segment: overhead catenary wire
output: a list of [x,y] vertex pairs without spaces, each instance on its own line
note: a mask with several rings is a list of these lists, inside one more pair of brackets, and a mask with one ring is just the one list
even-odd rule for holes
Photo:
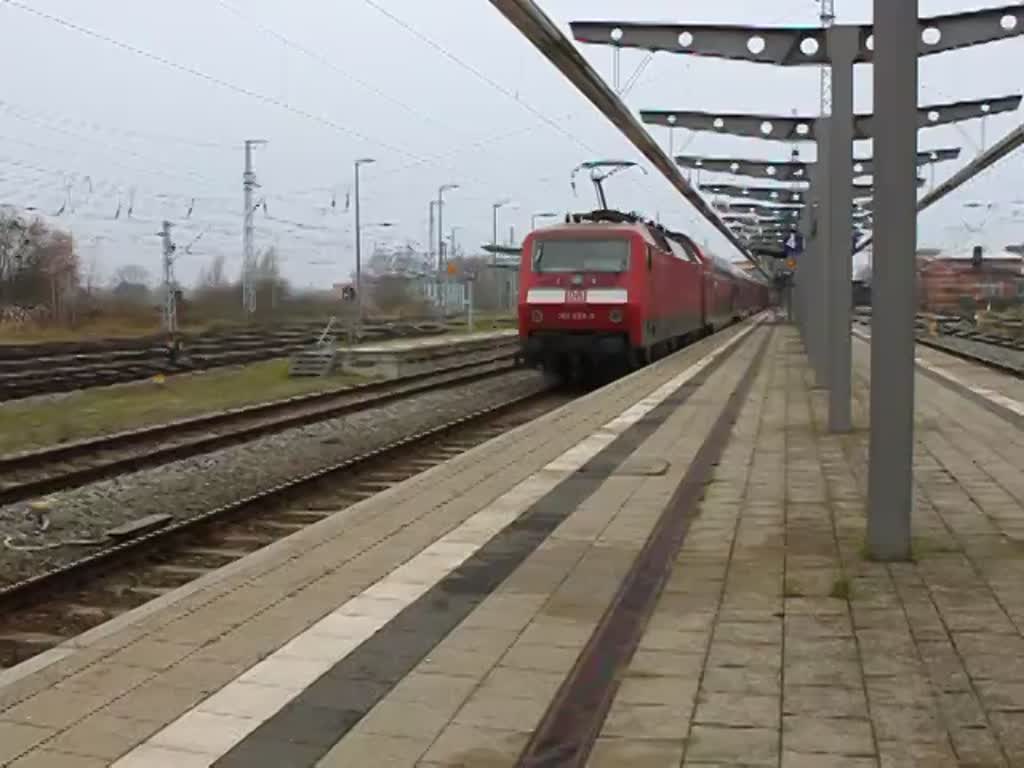
[[383,7],[374,0],[363,0],[364,3],[425,44],[478,79],[515,102],[548,125],[573,141],[589,152],[595,152],[573,132],[556,122],[543,112],[524,101],[513,91],[490,77],[420,31],[400,17]]
[[[281,100],[235,84],[192,67],[169,59],[58,16],[33,8],[18,0],[0,0],[7,5],[56,24],[64,28],[101,41],[176,70],[254,99],[283,109],[363,140],[371,141],[417,161],[417,165],[432,162],[434,158],[422,158],[400,148],[364,135],[356,130],[287,103]],[[538,110],[516,99],[522,105],[543,121],[580,145],[592,151],[572,133],[563,128]],[[494,86],[514,99],[515,95],[499,84],[483,76]],[[477,143],[487,143],[493,139],[486,139]]]
[[286,47],[292,49],[353,82],[368,92],[422,120],[432,123],[449,131],[460,132],[460,129],[436,118],[414,107],[391,95],[347,69],[338,64],[324,54],[296,41],[255,19],[229,0],[214,0],[215,3],[252,26],[260,32],[273,38]]
[[[157,161],[151,156],[123,147],[115,147],[108,145],[102,145],[106,152],[117,155],[126,155],[149,163],[142,171],[173,177],[192,183],[198,182],[206,184],[217,183],[213,179],[193,172],[179,173],[172,170],[160,168],[154,165]],[[99,144],[98,140],[81,134],[48,124],[41,120],[19,114],[5,108],[4,104],[0,101],[0,116],[6,114],[44,129],[82,141]],[[17,142],[28,143],[24,140],[6,137],[0,137]],[[68,151],[61,148],[56,151]],[[113,162],[123,165],[123,163]]]
[[681,174],[673,159],[669,158],[640,122],[552,21],[532,0],[491,0],[492,5],[562,72],[633,144],[704,218],[742,255],[764,273],[764,267],[708,203],[700,193],[691,186]]
[[[946,180],[924,195],[918,200],[917,209],[919,213],[934,205],[1006,157],[1015,152],[1024,144],[1024,124],[1020,124],[1000,140]],[[872,237],[868,237],[859,243],[854,251],[855,254],[864,250],[872,241]]]
[[[562,125],[541,110],[520,98],[519,94],[495,80],[419,30],[399,16],[383,7],[375,0],[363,0],[364,4],[371,8],[448,60],[471,74],[476,78],[511,100],[536,117],[545,125],[553,129],[593,157],[601,154],[580,138],[577,132]],[[635,177],[624,177],[635,188],[640,188],[640,183]],[[649,191],[655,188],[651,179],[645,176],[644,183]],[[490,143],[486,139],[478,144]],[[418,163],[411,163],[406,168],[414,166]]]
[[[194,204],[200,204],[204,209],[218,211],[228,216],[238,216],[241,212],[234,207],[225,207],[221,201],[232,199],[236,196],[226,193],[213,195],[159,192],[144,190],[139,184],[122,181],[111,181],[94,173],[80,169],[72,170],[47,168],[0,156],[0,162],[32,169],[40,173],[59,175],[52,183],[60,186],[62,190],[70,177],[78,176],[92,179],[98,182],[95,193],[102,191],[114,192],[114,197],[105,196],[105,201],[111,203],[124,196],[133,188],[141,190],[141,199],[149,198],[175,204],[184,210]],[[67,148],[47,146],[21,139],[12,139],[12,141],[49,152],[58,152],[77,153]],[[293,200],[280,196],[269,196],[282,202],[295,204]],[[302,222],[301,227],[314,228],[320,225]],[[142,171],[147,169],[136,169],[131,166],[124,166],[131,170]],[[4,199],[8,204],[13,201]],[[0,136],[0,142],[6,137]]]
[[[368,135],[334,120],[293,105],[283,100],[234,83],[105,34],[59,16],[34,8],[19,0],[0,0],[4,4],[33,15],[69,30],[103,42],[168,67],[255,100],[284,110],[357,139],[371,143],[415,161],[415,165],[425,164],[448,158],[417,155],[401,147]],[[535,114],[572,139],[572,134],[559,126],[533,107],[520,102]],[[509,91],[492,80],[488,80],[491,84],[515,98]],[[384,11],[386,15],[402,23],[398,18]]]
[[[149,134],[126,130],[121,131],[85,121],[76,121],[70,118],[56,119],[50,116],[39,117],[40,113],[31,111],[0,99],[0,116],[6,113],[17,119],[38,124],[49,130],[82,140],[99,143],[98,139],[69,130],[62,125],[67,122],[76,122],[87,127],[116,135],[123,135],[131,137],[141,136],[146,140],[160,142],[166,141],[176,143],[181,142],[207,149],[224,149],[237,150],[241,148],[241,144],[193,142],[178,137]],[[190,182],[197,181],[220,188],[221,182],[217,180],[190,170],[186,172],[193,179],[185,179],[185,175],[159,171],[148,167],[134,169],[140,173],[163,173],[176,176]],[[159,162],[154,156],[137,152],[118,146],[102,145],[112,152],[131,155],[149,163]],[[291,202],[303,192],[286,193],[271,193],[265,195],[271,199]],[[214,195],[205,194],[201,196],[204,200],[215,199],[235,199],[235,193],[225,190]],[[65,151],[62,147],[59,151]]]
[[283,100],[232,82],[110,36],[59,16],[40,10],[18,0],[0,0],[4,4],[58,25],[66,29],[113,46],[177,71],[270,106],[278,108],[327,128],[407,157],[418,157],[403,148],[365,134],[358,130],[329,118],[293,105]]
[[[574,141],[577,146],[581,146],[593,153],[595,151],[587,146],[585,142],[580,141],[576,135],[572,132],[559,125],[555,120],[551,120],[549,116],[525,103],[518,96],[518,94],[513,93],[510,89],[506,88],[499,83],[497,83],[481,73],[477,70],[478,77],[480,75],[494,87],[509,97],[514,99],[522,107],[540,119],[541,123],[554,128],[559,131],[562,135]],[[18,7],[23,10],[41,15],[45,18],[54,18],[47,14],[42,14],[36,13],[35,9],[29,8],[23,3],[13,0],[1,0],[14,7]],[[502,140],[503,136],[485,138],[477,141],[476,144],[480,146],[492,142]],[[142,51],[126,44],[122,46],[142,55],[147,55],[147,52]],[[167,60],[161,62],[180,70],[183,67]],[[184,71],[188,71],[192,74],[198,76],[204,76],[204,73],[198,72],[198,70],[193,71],[185,66]],[[430,159],[417,158],[416,164],[421,164],[434,161]],[[184,194],[179,196],[180,199],[187,200],[191,195]],[[532,125],[521,132],[526,133],[535,129]],[[81,31],[85,28],[80,28],[71,21],[72,28],[78,28],[77,31]],[[161,58],[154,54],[148,56],[159,61]],[[254,92],[251,94],[247,93],[247,95],[255,95],[256,98],[260,98],[261,95]],[[220,81],[214,77],[214,81],[223,86],[224,81]],[[379,6],[374,3],[368,3],[372,6],[374,6],[379,10],[381,10]],[[455,59],[463,64],[466,63],[454,56]],[[410,153],[404,153],[410,157],[416,157]],[[291,107],[284,102],[281,102],[287,108]],[[107,40],[109,42],[117,43],[108,38]],[[516,131],[511,134],[521,133]],[[102,35],[99,39],[105,39]],[[230,87],[231,83],[226,85]],[[458,154],[457,152],[451,154]],[[386,13],[384,15],[390,15]],[[475,68],[470,68],[471,70]]]
[[[219,142],[194,139],[162,133],[157,133],[107,125],[93,121],[65,115],[58,115],[49,122],[70,123],[82,128],[95,132],[108,134],[122,138],[165,144],[172,143],[198,149],[215,150],[238,150],[241,146],[241,142]],[[0,107],[25,113],[34,113],[37,118],[46,120],[48,116],[38,110],[31,110],[21,105],[17,105],[5,99],[0,99]]]

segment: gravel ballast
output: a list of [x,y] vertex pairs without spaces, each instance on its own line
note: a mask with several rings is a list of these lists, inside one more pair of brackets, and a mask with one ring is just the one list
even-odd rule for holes
[[107,530],[150,515],[165,514],[182,520],[270,488],[285,481],[352,458],[421,431],[437,427],[475,411],[547,389],[542,376],[535,371],[521,370],[424,394],[354,414],[260,438],[249,443],[125,475],[49,496],[44,511],[25,503],[0,507],[0,587],[85,556],[107,543]]

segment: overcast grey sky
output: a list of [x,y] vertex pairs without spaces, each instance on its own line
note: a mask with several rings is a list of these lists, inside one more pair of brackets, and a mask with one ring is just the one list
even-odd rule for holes
[[[224,253],[233,274],[240,265],[242,139],[268,139],[257,152],[256,167],[270,217],[258,213],[258,247],[278,244],[288,277],[300,285],[326,286],[346,276],[353,262],[351,213],[343,212],[355,157],[370,156],[379,162],[363,170],[363,222],[397,221],[395,230],[364,233],[367,248],[383,236],[426,242],[428,203],[441,183],[459,183],[445,210],[445,228],[455,225],[458,242],[475,246],[491,239],[491,202],[511,196],[519,207],[501,212],[502,239],[513,224],[519,239],[534,212],[592,209],[595,201],[588,183],[574,197],[568,181],[573,166],[596,157],[641,158],[618,132],[485,0],[177,0],[19,0],[20,5],[0,0],[0,61],[5,75],[0,97],[0,202],[57,212],[71,187],[72,209],[58,219],[73,230],[84,256],[108,274],[119,264],[137,263],[158,274],[159,244],[154,234],[165,216],[178,224],[176,238],[182,246],[202,231],[205,237],[179,261],[179,277],[189,282],[215,253]],[[658,54],[626,97],[631,107],[813,114],[817,107],[817,72]],[[816,25],[817,0],[543,0],[542,7],[567,31],[570,20],[590,19]],[[1016,155],[922,217],[921,244],[965,248],[980,238],[992,247],[1024,239],[1024,216],[1015,220],[1022,156]],[[1024,41],[1016,39],[923,60],[921,103],[1013,94],[1023,89],[1020,64]],[[729,257],[736,257],[653,170],[649,176],[629,172],[608,183],[609,201],[616,207],[639,210],[694,233]],[[679,131],[675,146],[691,152],[785,159],[791,149],[783,144]],[[966,158],[978,152],[980,123],[922,131],[920,147],[962,146]],[[921,0],[922,16],[996,5],[965,0]],[[870,0],[837,0],[839,22],[869,21]],[[857,109],[870,110],[870,67],[857,68]],[[1021,121],[1020,113],[987,120],[989,144]],[[611,49],[587,46],[584,55],[610,78]],[[116,45],[26,10],[25,6],[114,40]],[[622,66],[624,78],[644,59],[642,53],[625,51]],[[997,203],[991,212],[962,208],[974,199]],[[940,166],[937,179],[950,175],[962,162]],[[654,132],[667,147],[667,132]]]

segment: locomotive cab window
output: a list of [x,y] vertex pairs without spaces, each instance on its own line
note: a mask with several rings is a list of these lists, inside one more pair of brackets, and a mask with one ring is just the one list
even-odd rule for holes
[[697,260],[686,250],[686,248],[677,241],[671,239],[670,244],[671,250],[674,256],[680,260],[685,262],[692,263]]
[[534,245],[532,264],[534,272],[546,273],[569,272],[598,272],[619,273],[629,271],[630,242],[625,239],[601,240],[563,239],[537,240]]

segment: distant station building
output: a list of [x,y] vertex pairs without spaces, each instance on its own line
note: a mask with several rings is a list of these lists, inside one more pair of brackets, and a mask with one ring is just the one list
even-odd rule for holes
[[491,257],[491,267],[502,271],[501,288],[501,307],[510,310],[514,310],[518,300],[518,273],[520,265],[522,246],[518,245],[485,244],[481,246],[482,250]]

